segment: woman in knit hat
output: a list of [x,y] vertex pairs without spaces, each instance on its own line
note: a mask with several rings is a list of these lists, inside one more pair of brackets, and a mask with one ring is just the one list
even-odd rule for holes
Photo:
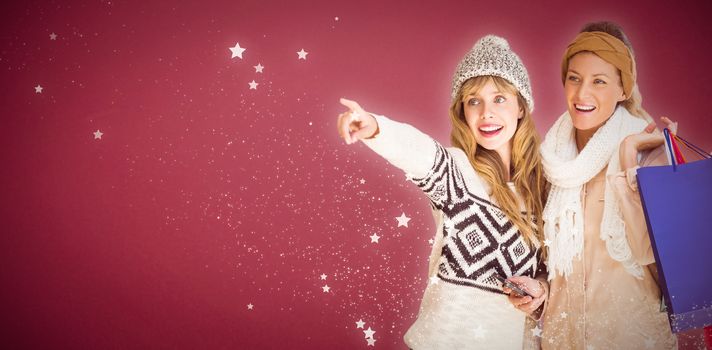
[[[553,124],[540,148],[547,179],[551,182],[551,190],[543,213],[545,240],[548,250],[547,264],[550,284],[550,293],[544,316],[542,349],[668,349],[677,347],[665,313],[661,311],[661,292],[657,282],[657,271],[637,188],[635,173],[638,166],[666,164],[661,135],[641,105],[641,97],[636,82],[636,66],[632,47],[620,27],[607,21],[587,25],[568,47],[564,55],[561,70],[568,110]],[[663,118],[668,127],[674,127],[670,120]]]
[[491,35],[481,38],[459,64],[453,79],[450,113],[452,147],[447,148],[409,125],[367,112],[355,102],[344,99],[340,102],[349,109],[338,117],[338,132],[348,145],[360,140],[395,166],[405,171],[408,179],[416,184],[429,197],[437,228],[429,264],[429,282],[424,293],[418,318],[403,337],[410,349],[521,349],[525,344],[524,336],[532,333],[525,329],[526,315],[510,305],[499,277],[526,276],[533,278],[523,288],[531,295],[523,308],[530,313],[542,305],[547,294],[546,274],[541,271],[541,216],[546,189],[539,153],[539,139],[532,120],[533,101],[528,74],[520,59],[510,48],[506,40]]

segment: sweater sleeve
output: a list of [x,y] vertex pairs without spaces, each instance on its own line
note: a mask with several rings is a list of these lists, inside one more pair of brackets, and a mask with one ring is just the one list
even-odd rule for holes
[[625,224],[626,232],[626,236],[634,258],[639,265],[647,265],[655,263],[654,255],[648,232],[637,183],[636,175],[638,167],[666,165],[667,161],[666,155],[663,147],[659,147],[642,156],[638,166],[628,169],[622,171],[609,177],[609,181],[613,186],[613,191],[619,205]]
[[379,133],[375,138],[362,140],[365,145],[383,157],[392,164],[405,172],[407,180],[415,183],[430,199],[432,205],[439,210],[452,201],[453,195],[462,191],[462,186],[458,189],[454,188],[456,183],[462,183],[462,176],[456,168],[455,162],[451,154],[439,143],[410,125],[393,121],[383,116],[374,115],[378,123]]

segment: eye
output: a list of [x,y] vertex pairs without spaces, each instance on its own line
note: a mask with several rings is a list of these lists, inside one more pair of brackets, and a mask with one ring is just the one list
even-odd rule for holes
[[579,82],[580,80],[577,76],[571,75],[570,74],[567,78],[567,80],[574,82]]
[[594,84],[606,84],[606,81],[605,81],[601,79],[595,79],[594,82]]
[[475,98],[470,98],[472,99],[467,100],[467,104],[471,106],[475,106],[480,104],[480,103],[479,99]]
[[500,104],[500,103],[504,103],[506,100],[506,98],[500,95],[499,95],[494,98],[494,102]]

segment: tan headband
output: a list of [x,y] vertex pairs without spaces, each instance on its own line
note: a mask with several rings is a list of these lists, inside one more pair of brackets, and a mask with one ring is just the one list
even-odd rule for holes
[[607,33],[603,32],[581,32],[567,48],[564,54],[562,62],[562,82],[565,82],[568,69],[568,63],[570,58],[579,52],[588,51],[595,54],[604,60],[618,68],[621,74],[621,78],[624,92],[627,98],[630,97],[636,82],[636,71],[635,62],[629,49],[622,41]]

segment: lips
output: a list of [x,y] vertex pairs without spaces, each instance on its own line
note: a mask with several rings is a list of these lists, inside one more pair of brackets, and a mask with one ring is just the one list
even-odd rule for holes
[[495,136],[500,133],[503,128],[503,126],[502,125],[490,124],[484,124],[486,125],[481,125],[477,128],[481,134],[486,137],[491,137]]
[[574,108],[579,112],[585,113],[594,111],[596,108],[596,107],[592,105],[582,104],[574,104]]

